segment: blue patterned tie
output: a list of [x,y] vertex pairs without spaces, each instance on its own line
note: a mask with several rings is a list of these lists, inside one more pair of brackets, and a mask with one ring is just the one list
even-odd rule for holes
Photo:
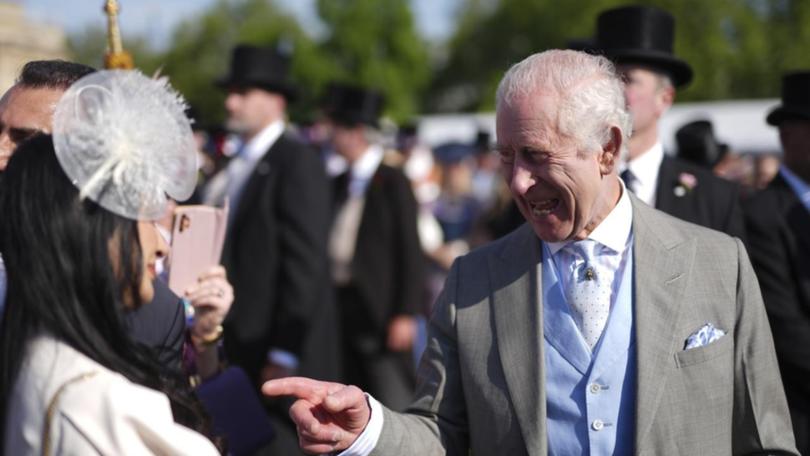
[[587,239],[570,243],[564,247],[563,251],[573,259],[566,291],[566,297],[573,316],[588,346],[592,349],[599,340],[608,319],[610,309],[611,283],[608,273],[600,269],[599,265],[594,261],[599,244],[595,241]]

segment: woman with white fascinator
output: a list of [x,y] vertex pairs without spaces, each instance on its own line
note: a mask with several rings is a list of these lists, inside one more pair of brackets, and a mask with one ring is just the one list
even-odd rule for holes
[[182,99],[162,79],[150,79],[135,71],[103,71],[86,76],[69,89],[56,107],[52,136],[38,136],[21,145],[9,163],[0,192],[0,244],[9,278],[6,308],[0,331],[0,422],[4,427],[2,447],[5,454],[218,454],[217,448],[203,434],[207,427],[198,403],[189,393],[183,377],[169,375],[146,350],[128,338],[124,318],[127,312],[152,299],[155,262],[168,250],[152,221],[162,216],[168,198],[183,200],[191,194],[196,180],[195,146]]

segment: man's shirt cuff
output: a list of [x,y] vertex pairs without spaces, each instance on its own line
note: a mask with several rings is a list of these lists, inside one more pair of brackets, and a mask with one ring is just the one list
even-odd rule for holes
[[382,431],[383,423],[383,409],[380,403],[367,393],[366,396],[371,412],[369,421],[366,427],[349,448],[348,448],[337,456],[368,456],[375,448]]

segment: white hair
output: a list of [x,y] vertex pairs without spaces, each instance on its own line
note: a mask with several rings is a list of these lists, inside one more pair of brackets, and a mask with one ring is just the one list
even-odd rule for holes
[[512,66],[503,77],[497,89],[496,104],[498,111],[516,100],[551,93],[559,98],[557,117],[559,133],[577,139],[582,149],[593,150],[607,143],[611,138],[611,127],[618,127],[622,133],[622,157],[627,155],[627,143],[632,131],[632,120],[626,108],[623,84],[612,63],[604,57],[568,50],[551,50],[535,54]]

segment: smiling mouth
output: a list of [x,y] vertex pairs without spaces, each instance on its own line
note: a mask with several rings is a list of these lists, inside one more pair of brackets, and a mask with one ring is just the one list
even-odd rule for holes
[[549,214],[559,207],[560,203],[560,200],[556,198],[538,201],[529,203],[532,215],[536,217],[540,217],[545,216]]

